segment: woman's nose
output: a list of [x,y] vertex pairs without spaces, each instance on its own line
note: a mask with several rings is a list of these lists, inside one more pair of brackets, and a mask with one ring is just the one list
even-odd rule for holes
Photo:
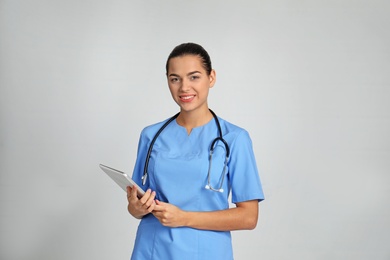
[[188,80],[184,79],[185,80],[182,80],[181,89],[183,92],[184,90],[184,92],[189,90],[190,88],[190,82]]

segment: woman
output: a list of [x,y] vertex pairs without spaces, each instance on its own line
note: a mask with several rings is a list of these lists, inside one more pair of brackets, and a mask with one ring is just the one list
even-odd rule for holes
[[[255,229],[258,218],[258,202],[264,199],[250,138],[246,131],[218,117],[209,109],[207,101],[209,90],[216,83],[216,72],[212,69],[209,55],[201,46],[193,43],[187,43],[176,46],[169,56],[166,65],[166,74],[171,95],[180,108],[180,112],[172,119],[146,127],[141,134],[133,178],[146,192],[142,198],[138,198],[135,189],[128,188],[128,210],[131,215],[141,220],[138,229],[132,259],[140,260],[147,259],[179,260],[202,259],[233,259],[230,230]],[[164,124],[166,124],[156,140],[153,146],[146,175],[144,169],[149,147],[154,137]],[[230,191],[236,207],[229,208],[228,198]],[[210,149],[214,150],[210,159]]]

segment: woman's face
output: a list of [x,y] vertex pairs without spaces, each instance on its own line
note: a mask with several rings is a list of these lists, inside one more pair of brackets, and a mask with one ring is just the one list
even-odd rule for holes
[[180,107],[182,111],[186,112],[197,111],[201,111],[208,108],[207,100],[209,89],[213,87],[216,79],[214,69],[208,76],[207,72],[202,65],[202,61],[200,57],[195,55],[185,55],[169,59],[169,64],[167,77],[169,88],[172,96],[175,101]]

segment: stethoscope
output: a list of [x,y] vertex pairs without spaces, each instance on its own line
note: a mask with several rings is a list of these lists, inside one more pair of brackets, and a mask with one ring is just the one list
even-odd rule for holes
[[[229,160],[230,150],[227,142],[223,139],[221,127],[218,119],[215,113],[210,109],[209,109],[213,116],[218,128],[219,136],[213,140],[210,147],[209,156],[209,165],[207,179],[207,183],[204,189],[206,189],[223,193],[221,192],[225,191],[222,188],[226,170],[228,161]],[[212,162],[212,157],[216,142],[220,141],[224,144],[226,152],[225,155],[225,160],[219,188],[213,188],[210,183],[210,174]],[[153,138],[148,150],[145,162],[143,175],[142,178],[142,185],[145,185],[148,175],[147,171],[152,150],[155,142],[158,137],[161,133],[171,122],[177,118],[180,113],[177,113],[166,122],[164,124],[157,132]]]

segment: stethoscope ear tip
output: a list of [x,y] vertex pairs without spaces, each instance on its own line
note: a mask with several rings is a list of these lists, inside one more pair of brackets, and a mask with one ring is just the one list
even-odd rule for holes
[[147,172],[145,172],[141,179],[142,179],[142,185],[145,185],[146,183],[147,178],[148,176]]

